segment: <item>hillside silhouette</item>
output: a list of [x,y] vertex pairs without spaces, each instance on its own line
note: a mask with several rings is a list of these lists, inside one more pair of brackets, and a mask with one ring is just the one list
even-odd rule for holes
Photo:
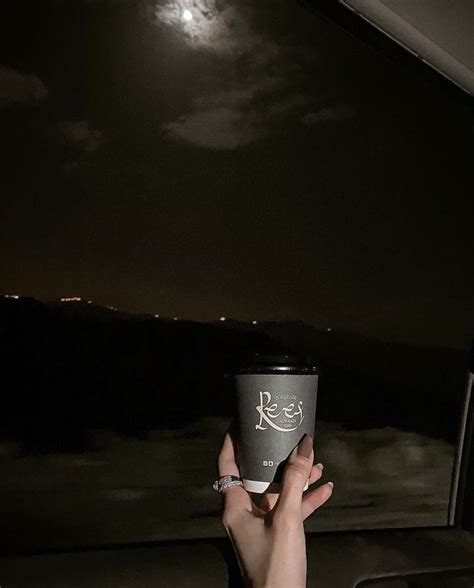
[[0,297],[0,354],[2,370],[0,437],[20,442],[25,453],[52,451],[80,451],[86,448],[86,432],[92,428],[106,428],[143,438],[153,429],[187,425],[203,415],[231,416],[235,408],[232,378],[223,377],[250,351],[261,350],[294,352],[310,355],[320,371],[317,419],[337,422],[350,429],[392,426],[455,442],[464,392],[464,381],[469,354],[450,349],[414,347],[374,340],[347,333],[321,330],[299,321],[248,323],[230,320],[205,323],[125,313],[83,301],[42,303],[32,298],[13,299]]

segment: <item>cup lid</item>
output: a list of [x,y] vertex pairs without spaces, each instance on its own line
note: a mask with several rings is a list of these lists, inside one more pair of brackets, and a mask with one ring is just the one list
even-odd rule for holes
[[283,374],[287,373],[296,374],[318,374],[317,369],[309,355],[300,355],[293,352],[283,352],[253,351],[245,356],[237,367],[232,371],[233,375],[251,373],[266,373],[275,374],[279,373]]

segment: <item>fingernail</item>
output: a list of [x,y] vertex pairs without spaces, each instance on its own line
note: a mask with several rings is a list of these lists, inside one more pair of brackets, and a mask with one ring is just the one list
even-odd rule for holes
[[324,465],[321,463],[317,463],[316,465],[319,469],[323,470],[324,469]]
[[327,486],[328,484],[331,488],[331,489],[334,487],[334,483],[330,481],[331,482],[327,482]]
[[310,457],[313,446],[313,441],[312,437],[306,434],[305,434],[303,438],[298,445],[298,454],[306,458]]

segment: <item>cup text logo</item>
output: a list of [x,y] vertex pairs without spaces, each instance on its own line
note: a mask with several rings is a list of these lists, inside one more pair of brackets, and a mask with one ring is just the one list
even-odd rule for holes
[[[260,413],[260,423],[254,426],[258,430],[265,430],[269,427],[262,427],[262,421],[264,420],[273,428],[282,432],[290,432],[295,430],[300,426],[304,419],[303,410],[303,401],[298,402],[298,410],[294,411],[295,404],[291,403],[275,415],[275,411],[279,408],[276,402],[269,406],[268,406],[271,401],[271,394],[267,391],[260,391],[260,405],[256,406],[256,410]],[[282,413],[284,413],[287,419],[292,419],[292,421],[287,423],[290,427],[297,421],[296,416],[299,415],[299,421],[297,425],[292,428],[284,428],[277,425],[273,420],[277,419]],[[266,401],[264,404],[264,395],[266,397]]]

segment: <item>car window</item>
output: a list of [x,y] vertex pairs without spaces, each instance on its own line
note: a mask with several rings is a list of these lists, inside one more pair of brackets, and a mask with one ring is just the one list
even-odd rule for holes
[[221,522],[222,499],[211,487],[217,475],[216,458],[235,409],[232,380],[223,376],[238,356],[250,349],[288,349],[311,356],[319,370],[314,456],[325,465],[323,480],[335,483],[333,498],[304,523],[307,531],[447,525],[452,472],[459,431],[473,318],[471,161],[474,123],[466,104],[390,60],[298,2],[290,0],[235,2],[167,0],[45,2],[8,6],[1,23],[5,49],[0,71],[0,113],[4,159],[1,244],[0,351],[2,370],[0,428],[0,485],[1,551],[26,550],[226,535]]

